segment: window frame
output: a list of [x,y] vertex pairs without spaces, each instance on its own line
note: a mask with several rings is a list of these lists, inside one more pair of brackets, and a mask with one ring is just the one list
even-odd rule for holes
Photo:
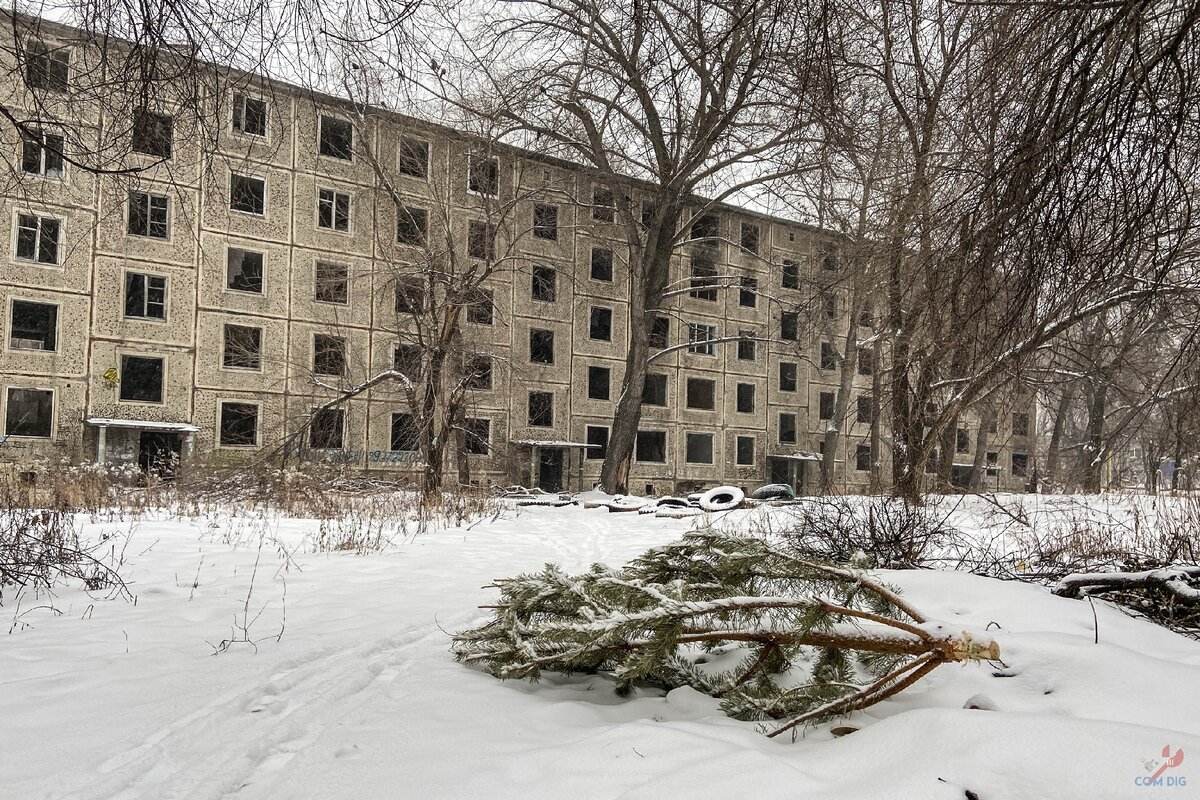
[[[794,393],[798,391],[798,362],[780,361],[777,373],[778,392]],[[790,388],[785,388],[784,383],[785,371],[785,367],[790,367]]]
[[[58,390],[53,387],[23,386],[7,385],[4,391],[4,437],[9,438],[36,440],[55,440],[58,431],[57,418],[57,399]],[[15,391],[44,393],[49,395],[49,430],[46,435],[10,432],[9,427],[12,404],[12,395]]]
[[[735,413],[752,414],[756,413],[757,409],[757,385],[754,383],[738,382],[735,385]],[[748,408],[743,408],[743,389],[748,389]]]
[[[534,202],[532,208],[532,220],[531,233],[533,237],[540,240],[557,242],[559,238],[559,209],[556,204],[541,202]],[[539,220],[539,214],[550,214],[551,220],[544,219]]]
[[[122,290],[122,318],[151,322],[162,324],[169,321],[170,311],[170,279],[168,275],[127,268],[123,271]],[[152,288],[148,283],[152,279],[163,281],[162,292],[163,298],[162,303],[163,315],[159,317],[147,314],[139,315],[132,315],[128,314],[129,302],[130,278],[135,275],[143,277],[142,302],[143,311],[148,311],[150,304],[150,292]]]
[[[753,467],[756,463],[757,450],[756,443],[756,437],[752,435],[735,435],[735,466],[742,467]],[[742,460],[742,442],[749,442],[750,450],[750,456],[749,460]]]
[[[554,405],[555,393],[551,391],[533,390],[527,393],[527,418],[527,427],[548,428],[554,428],[555,412]],[[540,404],[545,402],[545,407],[539,407],[539,411],[545,410],[547,414],[545,422],[534,422],[534,401],[536,395]],[[538,421],[543,418],[539,414]]]
[[[216,432],[217,448],[243,449],[247,450],[260,448],[262,439],[262,402],[242,399],[217,399],[217,419]],[[254,409],[254,434],[252,443],[227,443],[224,438],[225,434],[225,411],[227,406],[238,406]]]
[[[67,164],[64,156],[65,150],[65,136],[55,133],[50,133],[42,129],[30,132],[21,132],[21,174],[51,180],[65,181],[67,177],[66,170]],[[38,170],[30,171],[25,168],[28,162],[28,149],[31,145],[37,148]],[[52,174],[47,164],[48,153],[57,155],[58,165],[56,171]],[[58,139],[57,150],[51,150],[46,143],[47,138]]]
[[[701,355],[714,358],[717,354],[716,349],[716,340],[718,336],[717,326],[713,324],[693,322],[688,322],[688,346],[685,352],[695,355]],[[710,335],[703,339],[696,339],[695,334],[701,329],[707,329]]]
[[[469,194],[481,197],[499,198],[500,178],[499,157],[495,155],[485,155],[468,152],[466,190]],[[487,164],[487,186],[483,189],[475,187],[477,174],[481,164]],[[485,191],[490,187],[493,191]]]
[[[331,305],[345,306],[349,305],[350,295],[350,270],[349,265],[339,262],[316,257],[313,262],[314,266],[313,273],[313,302]],[[321,272],[322,267],[333,267],[341,270],[340,284],[342,290],[340,295],[344,298],[340,300],[321,298],[322,277]]]
[[[347,337],[323,333],[313,333],[312,338],[312,350],[311,371],[314,376],[345,378],[349,370],[349,360],[348,341]],[[340,352],[341,368],[340,372],[318,372],[318,359],[321,352],[333,352],[327,348],[322,351],[318,351],[318,343],[320,339],[339,342],[341,347],[337,348]]]
[[537,302],[554,303],[558,301],[557,284],[558,269],[549,265],[534,265],[531,269],[531,285],[530,300]]
[[[62,312],[61,303],[49,301],[29,299],[12,294],[8,301],[8,324],[7,349],[25,354],[32,353],[55,353],[59,351],[58,345],[61,340]],[[53,328],[50,334],[50,341],[53,346],[49,348],[30,348],[17,346],[13,344],[17,339],[14,335],[14,326],[16,318],[16,306],[19,302],[28,305],[44,306],[53,309]]]
[[[137,236],[141,238],[169,242],[172,234],[170,196],[136,189],[130,189],[127,194],[127,218],[126,235]],[[133,231],[135,198],[139,206],[144,205],[145,232]],[[163,219],[161,223],[163,232],[161,236],[153,234],[155,224],[154,215],[155,200],[161,200]]]
[[[258,218],[267,219],[269,203],[269,192],[268,179],[254,174],[245,174],[230,170],[229,187],[229,209],[232,213],[236,213]],[[238,180],[244,182],[248,185],[253,182],[261,183],[262,207],[259,211],[235,207],[235,184]]]
[[[405,134],[399,134],[397,141],[397,165],[396,170],[397,174],[407,177],[423,180],[428,180],[431,160],[432,143],[430,140]],[[424,162],[422,172],[418,174],[413,172],[404,170],[401,165],[405,163],[403,153],[407,142],[413,142],[424,145]]]
[[[697,376],[686,376],[685,381],[685,410],[716,411],[718,406],[716,394],[716,380],[711,378],[705,378]],[[706,383],[708,387],[708,405],[693,405],[693,386],[699,387]]]
[[[332,114],[318,113],[317,158],[328,158],[336,161],[354,163],[355,129],[351,121]],[[345,155],[341,155],[336,152],[326,152],[327,137],[326,130],[326,121],[336,124],[345,125],[349,133]],[[330,150],[334,149],[331,140],[329,144]],[[328,135],[333,136],[333,131]]]
[[[264,331],[261,326],[224,322],[222,326],[222,339],[220,369],[224,371],[230,371],[246,373],[260,373],[264,372],[263,357],[263,347]],[[247,366],[231,362],[230,341],[230,335],[234,330],[256,332],[256,349],[253,355],[256,362],[254,366]]]
[[[117,388],[117,401],[121,403],[131,403],[141,405],[148,405],[161,406],[166,404],[167,389],[169,378],[169,368],[167,356],[156,356],[138,352],[118,352],[120,379]],[[150,400],[127,398],[123,396],[124,387],[128,384],[125,378],[127,359],[136,359],[148,361],[154,360],[161,363],[161,372],[158,401]]]
[[[781,412],[778,414],[777,439],[779,444],[796,444],[798,441],[798,436],[797,415],[793,412]],[[785,427],[784,422],[785,418],[790,420],[790,438],[784,438]]]
[[[592,341],[612,342],[613,338],[614,316],[612,308],[605,306],[596,306],[594,305],[589,307],[588,325],[588,338]],[[595,332],[597,320],[597,313],[601,316],[607,313],[607,320],[608,336],[596,336]]]
[[[231,106],[231,127],[230,132],[235,135],[267,140],[270,128],[269,123],[270,118],[269,103],[266,98],[246,92],[235,92]],[[246,113],[246,106],[249,101],[262,104],[262,133],[247,130],[245,125]]]
[[[25,68],[22,77],[28,89],[38,89],[64,93],[70,91],[72,51],[69,46],[50,47],[43,39],[31,38],[25,42]],[[56,74],[55,65],[60,65],[66,73],[61,79]],[[55,58],[58,53],[65,53],[65,58]]]
[[[615,257],[614,251],[610,248],[593,246],[591,248],[589,268],[589,279],[601,282],[610,283],[614,283]],[[607,253],[607,277],[597,277],[597,253]],[[601,257],[600,262],[603,266],[605,259]]]
[[[314,408],[310,414],[305,437],[307,449],[336,452],[345,450],[348,415],[345,408]],[[339,423],[335,428],[331,426],[329,430],[337,430],[336,446],[327,445],[318,447],[313,442],[313,434],[317,427],[316,423],[319,416],[323,414],[335,414]]]
[[[715,435],[711,433],[692,431],[685,431],[684,440],[684,463],[694,465],[714,465],[716,458]],[[702,441],[707,439],[708,451],[708,460],[693,460],[691,451],[693,441]]]
[[[666,464],[669,460],[669,442],[668,431],[657,429],[638,429],[635,435],[634,452],[634,460],[637,463],[656,464]],[[661,436],[662,446],[661,445],[662,455],[661,460],[641,458],[643,436],[651,436],[649,435]]]
[[[20,262],[48,268],[63,268],[62,247],[64,238],[65,220],[51,216],[43,216],[37,213],[17,210],[14,212],[13,229],[13,259]],[[44,231],[47,222],[52,222],[57,226],[54,241],[54,261],[42,260]],[[33,255],[25,256],[20,254],[22,231],[32,230],[24,225],[22,217],[35,220],[33,247]]]
[[[260,251],[227,244],[226,248],[225,271],[224,291],[237,292],[242,294],[264,296],[267,285],[268,252]],[[242,274],[245,274],[244,267],[245,255],[250,254],[260,256],[259,274],[258,278],[259,286],[257,290],[232,286],[233,280],[230,270],[230,258],[235,251],[242,254]]]
[[[317,186],[316,213],[315,228],[319,231],[349,235],[353,233],[353,193],[329,186]],[[344,197],[344,227],[339,227],[340,201]],[[322,225],[322,213],[328,207],[330,226]],[[327,200],[324,196],[327,192],[330,196]]]

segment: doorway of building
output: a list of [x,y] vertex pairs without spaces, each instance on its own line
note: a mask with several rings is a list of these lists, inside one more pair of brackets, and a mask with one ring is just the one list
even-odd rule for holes
[[558,492],[562,490],[563,482],[564,452],[559,448],[551,449],[543,448],[539,450],[538,466],[538,487],[548,492]]
[[139,466],[143,473],[167,480],[173,479],[176,474],[182,449],[182,438],[179,433],[160,431],[142,430],[139,439],[138,460]]

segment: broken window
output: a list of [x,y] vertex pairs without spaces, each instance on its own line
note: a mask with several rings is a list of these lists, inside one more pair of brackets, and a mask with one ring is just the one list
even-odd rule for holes
[[554,333],[548,330],[536,329],[530,329],[530,362],[535,363],[554,364]]
[[589,338],[602,341],[611,341],[612,335],[612,310],[604,307],[591,307],[589,317]]
[[395,309],[396,313],[419,314],[424,310],[426,296],[424,280],[419,276],[402,276],[397,278],[395,286]]
[[736,464],[739,466],[752,466],[755,462],[755,438],[751,436],[736,436]]
[[688,353],[712,356],[716,355],[716,347],[714,341],[716,337],[716,325],[696,323],[688,323],[689,339]]
[[783,288],[799,289],[799,264],[796,260],[785,259],[782,263],[782,273],[781,284]]
[[322,115],[319,122],[319,155],[345,160],[351,160],[353,147],[353,126],[349,121],[333,117]]
[[590,425],[586,427],[586,441],[589,446],[585,451],[585,458],[588,460],[602,460],[606,457],[609,438],[610,433],[609,428],[601,426],[592,426]]
[[398,151],[398,172],[404,175],[421,178],[425,178],[428,172],[429,152],[429,142],[409,136],[400,136]]
[[635,450],[635,457],[638,462],[661,463],[666,463],[666,431],[647,431],[639,430],[636,435]]
[[490,261],[495,259],[495,226],[479,221],[472,220],[468,223],[467,246],[468,257],[479,258]]
[[264,179],[231,172],[230,183],[230,210],[262,216],[265,212],[266,184]]
[[5,435],[44,438],[51,438],[53,423],[53,390],[31,389],[11,387],[7,392]]
[[63,156],[64,140],[62,136],[40,132],[22,132],[22,171],[27,174],[37,175],[53,178],[62,178],[64,173],[64,161]]
[[132,272],[128,272],[125,276],[125,317],[166,320],[167,281],[165,277]]
[[46,264],[57,264],[59,260],[59,250],[60,222],[56,219],[28,214],[18,214],[18,225],[16,249],[17,259],[31,260]]
[[119,385],[119,398],[123,401],[158,403],[163,402],[164,358],[127,355],[121,355],[121,371]]
[[691,289],[689,293],[691,297],[707,301],[716,301],[718,297],[716,287],[719,282],[716,260],[710,252],[703,250],[693,254],[691,258]]
[[263,290],[264,274],[264,253],[231,247],[227,251],[227,287],[232,290],[257,293],[261,294]]
[[754,413],[756,402],[756,387],[754,384],[738,383],[736,387],[736,410],[740,413]]
[[547,240],[558,240],[558,209],[555,205],[539,203],[535,203],[533,207],[533,218],[532,233],[534,237]]
[[58,319],[58,306],[52,304],[18,300],[14,299],[11,304],[10,339],[10,348],[17,349],[48,351],[56,351],[56,346]]
[[797,364],[793,362],[781,362],[779,365],[779,390],[782,392],[795,392],[797,389]]
[[691,228],[691,238],[696,240],[715,239],[719,237],[720,233],[720,220],[716,215],[710,214],[705,214],[696,218],[693,222]]
[[169,200],[167,196],[131,190],[128,195],[129,208],[127,229],[129,234],[160,239],[168,239],[168,218]]
[[528,392],[528,426],[543,427],[551,427],[553,423],[553,393],[537,391]]
[[1028,413],[1014,412],[1012,415],[1012,421],[1013,435],[1023,437],[1028,436],[1030,425]]
[[477,288],[468,294],[467,304],[467,321],[476,324],[493,325],[494,307],[493,291],[489,289]]
[[135,114],[133,123],[131,149],[135,152],[149,155],[168,160],[172,154],[173,132],[173,120],[168,116],[157,114],[142,110]]
[[871,328],[874,324],[874,320],[872,312],[868,310],[864,310],[859,313],[857,320],[858,326]]
[[468,454],[487,455],[489,451],[490,439],[490,420],[483,418],[466,418],[463,422],[465,445],[464,449]]
[[837,296],[833,294],[823,294],[822,299],[823,307],[826,318],[830,320],[836,320],[838,317],[838,307]]
[[422,363],[422,349],[420,345],[407,343],[397,343],[393,353],[393,369],[400,372],[414,382],[418,379]]
[[988,451],[986,454],[986,474],[991,477],[999,476],[999,452],[995,451]]
[[318,302],[348,304],[348,267],[342,264],[320,261],[316,261],[315,266],[314,299]]
[[861,471],[867,471],[871,470],[872,452],[870,445],[866,444],[861,444],[856,446],[855,463],[856,470]]
[[670,322],[668,317],[655,315],[652,319],[648,335],[648,346],[661,349],[668,347],[669,332]]
[[753,308],[757,306],[757,296],[758,282],[757,278],[746,276],[741,276],[740,280],[739,301],[739,306]]
[[737,359],[752,361],[756,360],[756,348],[757,342],[755,338],[755,332],[751,330],[740,330],[737,344],[736,355]]
[[493,197],[498,195],[499,181],[499,173],[498,158],[472,155],[469,159],[468,168],[468,189],[479,194]]
[[790,341],[794,341],[798,339],[799,329],[799,317],[797,312],[793,311],[781,311],[780,332],[781,339]]
[[339,450],[344,447],[345,409],[321,409],[314,412],[309,425],[309,448],[314,449],[322,449]]
[[860,423],[869,423],[873,421],[874,417],[874,407],[873,396],[866,394],[860,394],[856,399],[857,409],[856,420]]
[[687,463],[698,464],[713,464],[713,434],[689,433],[685,437],[685,459]]
[[593,191],[591,216],[593,220],[610,224],[615,218],[615,211],[614,194],[610,188],[602,186],[594,186]]
[[232,125],[235,132],[258,137],[266,136],[267,130],[267,104],[265,100],[241,94],[235,94],[233,100],[233,116]]
[[493,385],[493,363],[490,356],[477,354],[467,356],[464,369],[467,377],[467,387],[475,390],[490,390]]
[[346,340],[341,337],[324,334],[315,334],[314,339],[314,347],[313,370],[314,374],[322,376],[345,376],[347,363]]
[[659,373],[647,373],[644,382],[641,402],[645,405],[666,407],[667,403],[667,375]]
[[69,83],[69,61],[70,51],[66,48],[49,49],[44,43],[32,39],[27,45],[25,53],[26,63],[25,77],[27,85],[31,88],[48,89],[58,91],[67,91]]
[[968,453],[971,451],[969,429],[962,427],[956,429],[956,453]]
[[778,437],[780,443],[795,443],[797,440],[796,425],[796,415],[793,413],[779,413],[779,428]]
[[597,366],[588,366],[588,398],[596,400],[610,400],[610,394],[611,372],[610,368]]
[[756,224],[742,222],[740,228],[740,246],[743,252],[756,255],[759,251],[760,239],[760,227]]
[[317,224],[319,228],[343,232],[348,232],[350,228],[351,195],[347,193],[328,188],[320,188],[318,192]]
[[398,208],[397,221],[397,243],[415,246],[422,246],[426,243],[428,227],[428,211],[420,208],[402,206]]
[[832,342],[820,342],[820,359],[819,361],[821,370],[832,370],[837,368],[838,364],[838,358]]
[[602,281],[611,282],[613,279],[613,250],[606,248],[593,247],[591,250],[591,266],[590,275],[592,279]]
[[686,404],[689,409],[711,410],[715,409],[715,380],[695,378],[686,378]]
[[831,245],[825,245],[820,249],[819,257],[821,269],[827,271],[836,271],[838,267],[838,251],[836,247]]
[[225,324],[224,328],[223,351],[222,363],[225,368],[236,369],[261,370],[261,357],[261,346],[262,332],[261,328],[241,325]]
[[255,446],[257,442],[258,416],[259,408],[256,404],[235,402],[222,402],[219,429],[219,441],[222,446]]
[[857,353],[857,372],[861,375],[868,376],[874,374],[874,352],[870,348],[864,347],[859,347]]
[[536,266],[532,268],[531,295],[533,300],[548,302],[554,302],[556,298],[556,269],[546,266]]
[[654,222],[657,212],[657,206],[653,201],[647,200],[642,202],[641,207],[641,215],[640,219],[642,226],[649,228]]
[[824,421],[833,419],[835,415],[835,394],[832,392],[819,392],[819,418]]
[[419,430],[415,417],[408,413],[393,413],[391,419],[390,442],[390,450],[394,452],[414,452],[418,450],[420,437]]

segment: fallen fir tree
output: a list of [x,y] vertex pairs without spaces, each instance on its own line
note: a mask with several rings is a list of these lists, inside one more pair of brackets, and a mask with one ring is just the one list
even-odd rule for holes
[[611,672],[619,693],[626,694],[639,682],[671,689],[686,685],[719,699],[724,713],[742,720],[783,720],[769,736],[858,710],[897,694],[944,663],[999,659],[998,643],[950,631],[931,621],[889,588],[869,578],[855,566],[818,563],[789,554],[785,542],[709,530],[690,533],[675,543],[650,550],[619,570],[596,564],[585,574],[571,576],[551,564],[540,572],[495,581],[501,595],[488,624],[455,635],[453,648],[457,661],[481,665],[498,678],[537,680],[543,671],[566,673]]

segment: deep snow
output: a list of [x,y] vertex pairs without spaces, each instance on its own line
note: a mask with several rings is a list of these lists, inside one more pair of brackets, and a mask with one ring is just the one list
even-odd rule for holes
[[[481,622],[488,613],[476,607],[496,598],[486,583],[554,561],[575,572],[596,561],[620,564],[651,546],[669,541],[704,518],[676,520],[569,507],[517,509],[495,521],[419,535],[374,555],[312,553],[306,545],[318,522],[271,518],[167,518],[85,523],[85,533],[124,547],[136,603],[95,598],[64,587],[55,597],[0,606],[5,636],[0,639],[0,797],[9,798],[434,798],[688,797],[937,798],[1057,798],[1200,797],[1200,644],[1096,602],[1096,625],[1089,602],[1056,598],[1043,588],[943,571],[886,572],[884,577],[935,620],[972,629],[992,628],[1008,665],[947,665],[897,697],[843,723],[862,729],[837,739],[823,725],[795,742],[766,739],[753,724],[727,719],[711,699],[689,689],[618,699],[604,677],[548,677],[537,685],[500,681],[451,660],[448,633]],[[1142,788],[1134,782],[1155,770],[1165,747],[1186,753],[1182,763],[1162,774],[1187,785]],[[243,614],[252,578],[250,644],[235,643],[215,654]],[[722,523],[743,526],[754,514],[734,511]],[[997,710],[964,709],[970,699]]]

